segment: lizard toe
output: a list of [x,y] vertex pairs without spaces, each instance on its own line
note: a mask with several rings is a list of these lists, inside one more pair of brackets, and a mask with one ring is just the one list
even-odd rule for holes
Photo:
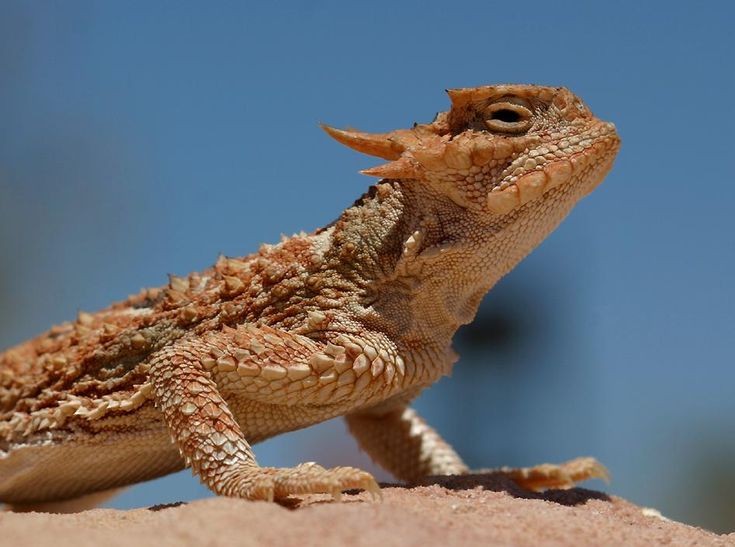
[[368,491],[375,498],[380,496],[380,489],[372,475],[359,469],[350,467],[338,467],[327,469],[310,461],[292,468],[278,469],[274,477],[275,498],[282,498],[291,495],[300,495],[320,493],[330,494],[336,501],[340,501],[342,492],[346,490],[358,489]]

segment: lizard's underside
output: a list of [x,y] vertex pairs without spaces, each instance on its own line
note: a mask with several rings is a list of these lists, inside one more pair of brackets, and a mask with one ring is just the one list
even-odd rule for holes
[[[339,493],[351,487],[379,491],[370,474],[351,467],[325,469],[312,463],[284,469],[258,466],[250,444],[343,414],[360,445],[376,462],[402,480],[469,471],[459,455],[408,406],[421,390],[448,373],[456,358],[450,342],[458,327],[471,321],[484,294],[557,226],[581,197],[591,192],[610,170],[620,142],[613,125],[598,119],[567,89],[524,85],[502,85],[450,90],[451,108],[428,123],[379,135],[325,128],[332,137],[355,150],[388,160],[364,173],[382,179],[333,223],[310,234],[295,235],[243,258],[220,258],[210,270],[170,279],[168,286],[147,290],[98,312],[86,313],[0,355],[0,502],[17,505],[65,500],[153,478],[188,466],[217,494],[254,499],[271,499],[313,492]],[[564,465],[507,471],[522,484],[534,488],[566,485],[605,473],[593,459],[579,459]]]

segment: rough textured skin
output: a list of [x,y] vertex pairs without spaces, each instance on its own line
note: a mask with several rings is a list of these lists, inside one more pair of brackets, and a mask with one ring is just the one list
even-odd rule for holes
[[[167,287],[149,289],[95,313],[80,313],[78,318],[0,354],[0,501],[18,505],[70,499],[171,473],[187,465],[217,494],[254,499],[271,499],[312,492],[338,493],[351,487],[379,491],[371,475],[354,468],[325,469],[311,462],[288,470],[258,466],[250,444],[343,414],[363,449],[401,480],[469,471],[456,452],[408,406],[421,390],[449,372],[457,358],[450,343],[458,327],[471,321],[484,294],[557,226],[579,199],[593,190],[610,169],[620,143],[613,125],[596,119],[584,104],[566,89],[523,85],[501,85],[448,91],[453,106],[429,124],[377,135],[325,128],[332,137],[355,149],[390,161],[365,173],[382,179],[333,223],[310,234],[295,235],[243,258],[222,258],[209,270],[171,279]],[[527,487],[561,486],[605,473],[593,459],[581,459],[564,465],[507,471]]]

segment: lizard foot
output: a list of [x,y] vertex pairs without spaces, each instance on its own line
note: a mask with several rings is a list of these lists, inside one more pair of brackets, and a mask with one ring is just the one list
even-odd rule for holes
[[335,501],[341,501],[341,494],[344,490],[359,489],[369,492],[375,500],[382,497],[378,484],[369,473],[353,467],[338,467],[327,469],[313,462],[307,462],[292,468],[280,468],[251,466],[238,468],[236,473],[228,480],[227,494],[247,499],[272,501],[285,498],[291,495],[299,495],[321,493],[331,494]]
[[526,468],[511,468],[505,467],[495,470],[509,477],[521,487],[529,490],[538,491],[553,488],[565,489],[573,487],[576,483],[595,478],[609,482],[610,476],[608,470],[599,462],[595,459],[590,457],[581,457],[557,465],[553,464],[543,464]]

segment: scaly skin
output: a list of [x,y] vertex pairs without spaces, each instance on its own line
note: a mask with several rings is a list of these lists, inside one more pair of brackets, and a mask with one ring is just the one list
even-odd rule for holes
[[[364,172],[382,179],[331,224],[310,234],[295,235],[243,258],[221,258],[211,269],[182,278],[172,277],[167,287],[146,290],[96,313],[86,313],[0,355],[0,501],[16,505],[66,500],[167,474],[188,465],[215,493],[252,499],[270,499],[315,492],[339,493],[353,487],[379,492],[371,475],[352,467],[325,469],[312,463],[286,469],[259,467],[250,444],[344,414],[353,435],[377,462],[402,480],[469,471],[455,451],[408,406],[421,390],[449,372],[456,359],[450,342],[458,327],[471,321],[485,293],[551,232],[581,198],[593,190],[610,169],[620,143],[613,125],[596,119],[582,102],[566,89],[518,85],[449,90],[452,107],[429,124],[385,134],[370,134],[325,128],[337,141],[390,162]],[[583,459],[560,465],[505,471],[528,488],[564,486],[605,472],[593,459]]]

